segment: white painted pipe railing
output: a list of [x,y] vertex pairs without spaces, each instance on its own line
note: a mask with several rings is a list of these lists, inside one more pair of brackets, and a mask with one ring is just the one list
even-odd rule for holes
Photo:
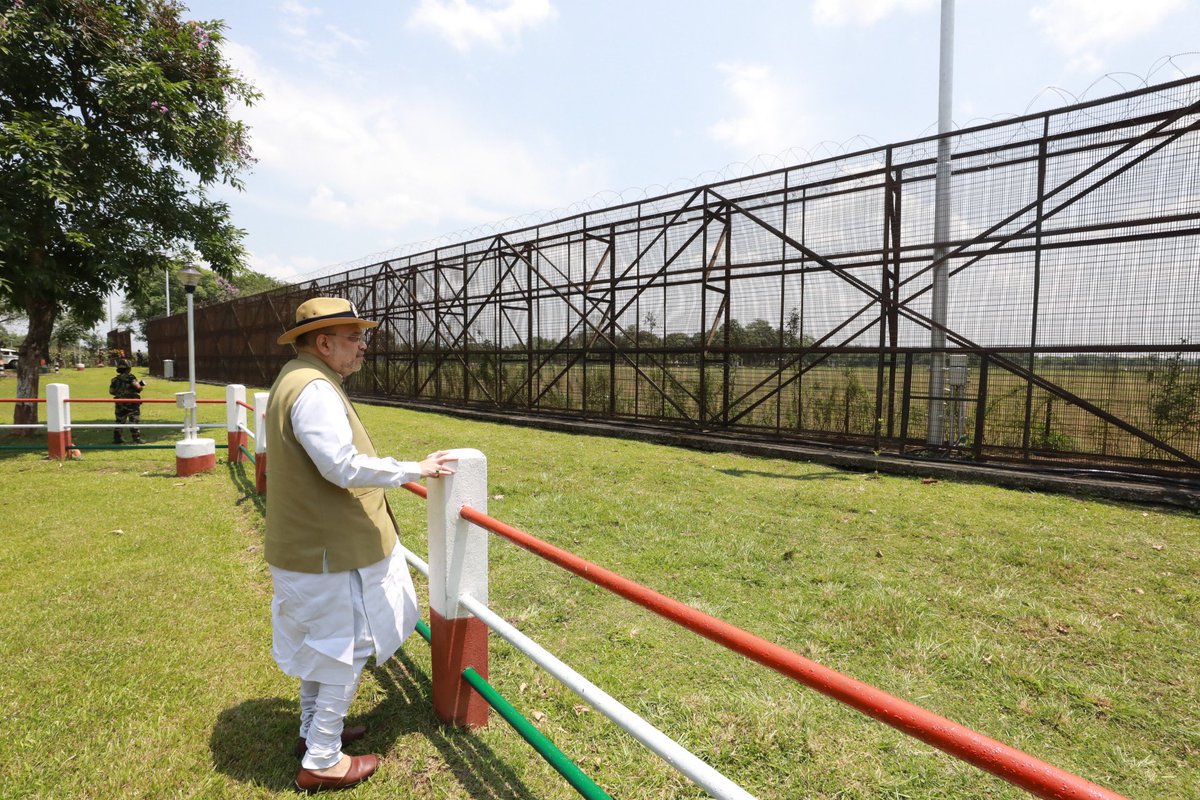
[[[487,492],[486,457],[476,449],[453,450],[455,475],[427,480],[426,491],[427,509],[429,564],[404,550],[406,560],[429,578],[429,594],[434,708],[441,720],[470,726],[486,724],[486,705],[460,676],[465,667],[472,667],[486,679],[488,630],[493,630],[616,724],[718,800],[754,800],[753,796],[562,662],[487,607],[487,531],[461,517],[465,505],[486,514]],[[476,701],[484,706],[480,714]]]
[[[151,429],[172,429],[183,430],[185,426],[179,423],[130,423],[72,423],[69,429],[108,429],[133,427]],[[205,423],[195,426],[199,428],[224,428],[224,423]]]
[[753,796],[574,670],[468,594],[459,596],[459,602],[485,623],[491,629],[540,666],[602,714],[619,726],[677,770],[720,800],[756,800]]

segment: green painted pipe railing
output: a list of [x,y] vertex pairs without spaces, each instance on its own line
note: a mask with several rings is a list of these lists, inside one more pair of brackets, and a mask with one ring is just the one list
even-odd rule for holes
[[[161,445],[135,444],[126,444],[122,445],[112,444],[85,444],[83,445],[73,444],[71,448],[81,450],[122,450],[165,449],[176,450],[175,444]],[[228,449],[228,444],[215,444],[215,449]]]
[[[468,668],[461,673],[474,690],[513,727],[530,745],[584,797],[590,800],[612,800],[610,796],[590,779],[585,773],[510,704],[483,678],[472,668]],[[432,641],[429,626],[422,621],[417,621],[415,630],[428,642]]]
[[256,464],[256,460],[253,454],[243,445],[239,445],[239,449],[247,458],[252,464]]
[[610,796],[590,779],[585,773],[510,704],[484,679],[472,668],[467,667],[462,674],[469,684],[557,771],[584,797],[590,800],[611,800]]

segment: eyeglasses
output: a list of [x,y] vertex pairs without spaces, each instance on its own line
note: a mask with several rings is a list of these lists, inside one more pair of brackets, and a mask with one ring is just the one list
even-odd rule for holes
[[362,333],[350,335],[343,334],[327,333],[323,335],[334,337],[338,337],[347,339],[357,344],[369,344],[371,339],[371,334],[368,332],[362,332]]

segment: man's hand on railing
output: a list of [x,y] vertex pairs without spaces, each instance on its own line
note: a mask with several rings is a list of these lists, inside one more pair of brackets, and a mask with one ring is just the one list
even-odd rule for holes
[[452,455],[451,451],[441,450],[427,456],[427,458],[418,464],[422,477],[441,477],[453,475],[455,471],[452,467],[445,466],[446,462],[457,461],[457,458]]

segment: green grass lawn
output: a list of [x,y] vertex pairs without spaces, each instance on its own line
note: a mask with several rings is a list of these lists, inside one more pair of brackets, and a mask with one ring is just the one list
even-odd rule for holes
[[[1190,513],[941,481],[843,472],[823,466],[496,425],[394,409],[362,407],[362,416],[381,452],[412,459],[442,447],[476,447],[489,456],[491,515],[718,617],[1132,798],[1200,797],[1200,517]],[[0,451],[3,508],[0,592],[0,798],[248,798],[293,796],[296,687],[270,659],[270,579],[261,556],[262,507],[250,465],[228,465],[220,448],[215,473],[177,480],[170,450],[85,451],[83,461],[49,462],[41,452]],[[1026,793],[645,612],[499,539],[491,540],[490,605],[539,643],[763,800],[803,798],[1021,798]],[[440,726],[430,711],[429,648],[414,636],[399,660],[368,671],[351,715],[372,729],[350,752],[383,754],[380,774],[354,792],[355,798],[569,798],[577,795],[498,718],[476,732]],[[701,798],[704,794],[495,636],[489,680],[615,798]],[[391,495],[405,545],[425,556],[423,500],[401,490]],[[73,397],[104,397],[112,369],[42,376],[70,383]],[[73,408],[74,422],[108,420],[111,405]],[[145,397],[170,397],[185,385],[152,380]],[[146,407],[146,416],[179,421],[178,409]],[[201,411],[201,421],[224,421],[218,405]],[[201,397],[223,397],[222,387],[200,386]],[[177,435],[157,431],[151,438],[169,445]],[[102,443],[108,431],[76,435]]]

